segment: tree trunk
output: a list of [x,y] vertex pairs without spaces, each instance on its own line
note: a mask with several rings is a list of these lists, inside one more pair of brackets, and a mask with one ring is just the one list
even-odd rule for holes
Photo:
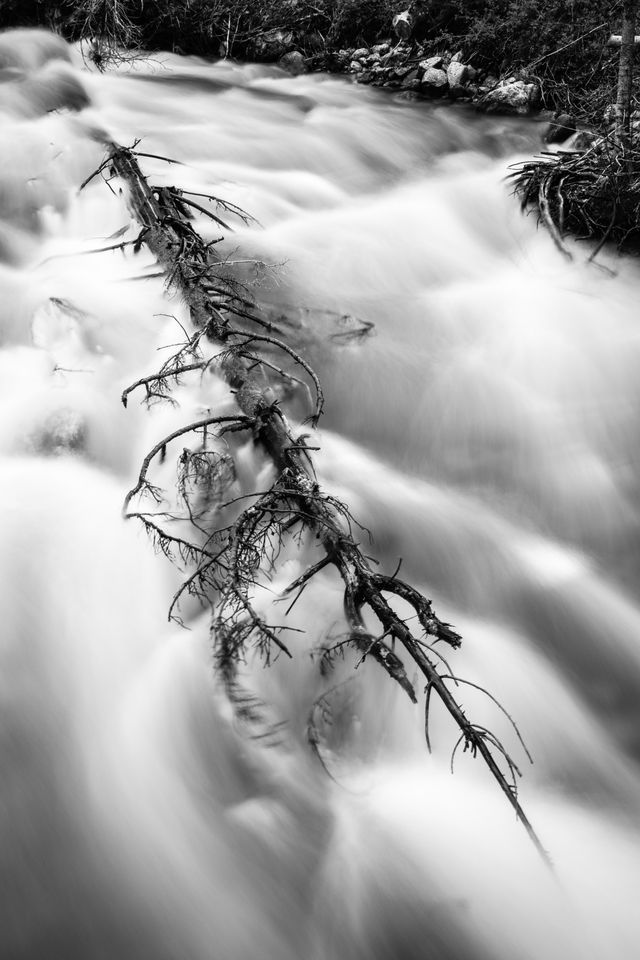
[[[151,187],[139,168],[134,151],[110,143],[109,156],[92,177],[107,168],[127,185],[129,207],[143,229],[138,242],[144,241],[188,305],[195,332],[157,374],[137,381],[122,397],[144,384],[148,396],[159,397],[158,383],[175,383],[186,371],[209,369],[213,361],[233,392],[238,414],[211,417],[186,425],[161,440],[144,459],[136,486],[126,495],[124,515],[140,519],[150,533],[159,536],[168,557],[173,545],[182,561],[196,567],[173,599],[190,592],[211,604],[215,657],[230,691],[235,682],[235,669],[249,647],[258,649],[266,663],[280,652],[292,656],[279,634],[286,627],[269,625],[251,605],[258,572],[266,565],[270,576],[286,536],[300,546],[300,526],[311,533],[319,558],[284,591],[294,602],[315,574],[332,564],[344,584],[344,629],[325,651],[330,661],[350,645],[359,655],[359,662],[370,656],[417,704],[418,698],[400,655],[401,649],[426,682],[425,735],[428,744],[429,701],[434,692],[458,727],[460,748],[481,756],[546,864],[549,858],[519,802],[514,779],[518,769],[498,739],[486,727],[472,722],[447,685],[470,684],[450,673],[447,662],[437,653],[447,672],[440,673],[432,656],[434,643],[441,641],[456,649],[462,639],[434,613],[430,601],[408,583],[377,571],[354,538],[349,507],[322,491],[316,479],[310,448],[288,421],[260,366],[281,374],[279,367],[260,355],[261,345],[276,346],[311,375],[319,395],[311,424],[316,425],[323,399],[318,379],[309,366],[250,309],[233,284],[225,286],[224,272],[216,276],[214,268],[225,264],[191,226],[187,196],[176,187]],[[165,455],[167,444],[191,433],[197,435],[204,430],[247,430],[273,462],[277,475],[270,490],[251,494],[250,503],[229,526],[207,532],[207,543],[191,542],[163,527],[165,513],[129,511],[133,498],[148,493],[157,501],[157,491],[146,478],[153,459]],[[406,622],[389,601],[394,597],[415,610]],[[210,342],[214,355],[200,356],[201,347]],[[223,302],[219,302],[211,287],[222,284]],[[182,463],[193,454],[183,447]],[[203,450],[204,437],[198,437],[198,450]],[[494,751],[507,771],[503,773]]]
[[630,146],[631,134],[631,109],[633,78],[633,67],[634,55],[637,0],[624,0],[622,29],[616,107],[616,118],[615,135],[617,144],[622,148],[623,152],[627,152]]

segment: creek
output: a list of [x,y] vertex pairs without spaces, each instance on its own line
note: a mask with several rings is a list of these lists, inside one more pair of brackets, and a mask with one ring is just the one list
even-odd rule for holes
[[[590,265],[588,246],[572,243],[573,263],[563,258],[532,216],[522,216],[505,180],[510,165],[538,150],[540,129],[533,121],[479,116],[463,108],[416,102],[326,75],[291,77],[274,67],[215,63],[163,53],[101,73],[86,68],[79,53],[37,33],[0,37],[0,547],[1,955],[14,960],[249,960],[636,960],[640,938],[640,518],[639,262],[604,252]],[[282,734],[274,744],[251,740],[235,720],[214,679],[207,613],[187,604],[184,630],[165,616],[182,575],[120,511],[143,457],[161,437],[227,399],[216,376],[184,381],[177,406],[120,405],[121,390],[158,367],[189,321],[145,250],[93,251],[137,236],[117,184],[99,176],[80,193],[77,187],[102,163],[106,138],[181,162],[140,158],[152,181],[219,196],[252,213],[260,225],[235,222],[221,249],[240,262],[258,297],[295,320],[292,337],[318,372],[328,401],[316,440],[318,477],[374,535],[370,550],[390,573],[402,557],[403,577],[422,588],[465,639],[452,664],[458,675],[489,690],[514,718],[535,762],[530,766],[507,719],[481,691],[468,686],[459,695],[468,714],[498,732],[522,767],[520,798],[555,865],[548,871],[480,762],[459,752],[453,777],[449,765],[457,734],[437,704],[432,713],[432,754],[425,749],[422,712],[369,663],[357,668],[338,696],[328,776],[305,742],[310,704],[331,684],[308,654],[340,621],[342,599],[336,577],[324,572],[291,612],[299,657],[246,665],[246,679],[268,704]],[[247,488],[260,487],[267,468],[249,444],[236,457]],[[288,554],[269,589],[276,593],[303,568]],[[155,474],[167,490],[174,486],[178,443]],[[375,325],[363,339],[344,337],[343,316]],[[196,227],[215,240],[218,227],[198,216]]]

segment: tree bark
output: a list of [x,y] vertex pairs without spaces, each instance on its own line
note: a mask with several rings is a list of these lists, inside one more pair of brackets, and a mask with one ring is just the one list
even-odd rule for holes
[[[333,564],[343,583],[346,632],[330,653],[337,656],[346,643],[364,658],[370,657],[417,703],[417,696],[399,652],[401,648],[426,681],[425,732],[428,741],[429,702],[433,691],[459,729],[458,746],[482,758],[546,864],[551,862],[518,800],[514,777],[520,772],[498,739],[487,728],[471,721],[447,685],[469,683],[449,673],[442,673],[436,668],[434,644],[440,640],[455,649],[462,643],[458,634],[436,616],[430,601],[411,585],[375,570],[353,536],[348,508],[332,496],[324,494],[318,485],[305,435],[298,436],[279,405],[277,397],[256,370],[256,356],[247,360],[246,343],[278,345],[294,358],[290,348],[272,336],[233,328],[231,317],[257,319],[228,306],[217,306],[210,292],[211,278],[203,266],[211,266],[217,254],[193,229],[185,215],[183,194],[176,188],[150,187],[132,151],[109,143],[109,158],[103,163],[126,184],[130,210],[143,228],[139,240],[147,245],[189,307],[194,327],[208,340],[224,348],[218,369],[234,394],[239,413],[230,417],[208,417],[205,424],[250,429],[276,467],[279,475],[268,492],[257,494],[235,522],[226,546],[214,553],[187,542],[187,557],[200,551],[202,576],[222,558],[222,573],[211,580],[220,595],[213,602],[213,632],[224,670],[234,656],[242,656],[249,640],[257,641],[267,664],[270,645],[291,656],[277,634],[283,627],[271,627],[258,616],[251,603],[250,588],[255,582],[256,554],[264,540],[259,531],[265,528],[267,537],[277,528],[274,518],[285,512],[313,533],[321,558],[288,587],[285,594],[300,593],[320,569]],[[203,420],[182,428],[160,441],[144,460],[137,483],[125,500],[126,516],[144,517],[148,528],[150,514],[128,513],[129,501],[148,487],[147,472],[152,460],[173,440],[204,426]],[[405,621],[388,601],[394,597],[413,608],[416,616]],[[501,758],[508,772],[503,773],[493,754]],[[372,615],[378,629],[367,628]],[[133,386],[143,385],[153,378],[143,378]],[[183,369],[193,369],[194,363],[189,361]]]
[[616,105],[616,118],[615,135],[616,141],[624,153],[628,152],[631,141],[631,124],[633,76],[633,65],[634,59],[637,0],[624,0],[619,68]]

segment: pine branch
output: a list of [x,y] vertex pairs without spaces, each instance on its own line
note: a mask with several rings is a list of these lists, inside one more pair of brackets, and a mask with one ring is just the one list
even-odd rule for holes
[[[206,554],[183,588],[206,599],[212,606],[212,633],[218,666],[230,689],[235,681],[237,664],[244,660],[253,645],[267,663],[276,654],[293,654],[280,637],[287,624],[272,626],[253,606],[252,596],[259,582],[272,576],[284,543],[312,539],[322,556],[292,583],[285,594],[304,589],[323,571],[332,566],[342,582],[347,633],[344,645],[358,652],[362,660],[370,657],[416,703],[418,697],[405,669],[405,659],[420,671],[427,681],[427,716],[432,694],[436,694],[458,727],[463,748],[482,758],[546,863],[549,859],[520,804],[514,787],[496,761],[496,754],[504,759],[511,777],[518,768],[498,739],[488,730],[470,720],[447,686],[451,673],[441,674],[425,651],[431,643],[441,641],[456,649],[462,641],[456,632],[436,615],[429,600],[404,581],[377,572],[354,538],[351,514],[344,503],[323,493],[315,477],[311,450],[304,435],[297,435],[282,411],[277,393],[255,369],[260,343],[273,346],[295,359],[315,383],[318,399],[312,422],[321,414],[322,392],[315,372],[288,344],[270,336],[248,333],[232,326],[238,316],[231,296],[222,307],[212,300],[207,274],[221,262],[211,244],[206,244],[190,226],[177,188],[153,188],[147,182],[132,151],[110,144],[109,168],[126,184],[130,209],[145,230],[144,241],[167,274],[169,284],[182,295],[200,338],[222,348],[217,368],[233,393],[239,412],[236,416],[212,417],[185,426],[161,440],[145,457],[135,486],[126,497],[125,510],[134,495],[152,488],[147,476],[152,462],[171,440],[214,424],[222,430],[249,429],[275,467],[276,478],[272,486],[247,507],[225,528],[210,532],[222,545],[215,561]],[[395,596],[416,611],[419,630],[410,629],[386,598]],[[367,628],[365,613],[380,625],[379,635]],[[176,367],[168,363],[164,379],[175,378]],[[148,385],[154,378],[144,378],[135,385]],[[197,354],[189,363],[198,364]]]

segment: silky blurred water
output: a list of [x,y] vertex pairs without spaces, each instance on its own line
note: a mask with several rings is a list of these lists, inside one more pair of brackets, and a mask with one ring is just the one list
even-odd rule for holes
[[[640,931],[640,775],[640,540],[638,264],[603,252],[593,266],[587,246],[573,243],[574,262],[564,260],[532,217],[522,216],[504,179],[510,164],[537,151],[540,131],[535,122],[477,116],[463,108],[417,103],[328,76],[289,77],[274,67],[206,63],[163,53],[101,74],[87,70],[79,53],[44,33],[0,34],[0,741],[3,775],[0,791],[0,954],[9,958],[229,960],[636,960]],[[535,761],[529,765],[505,716],[472,686],[457,691],[468,713],[502,737],[522,767],[521,799],[556,867],[548,872],[486,772],[465,753],[448,769],[456,732],[435,705],[432,714],[433,755],[424,746],[422,709],[407,702],[368,664],[323,679],[309,651],[338,630],[342,600],[336,577],[323,573],[290,614],[299,657],[266,670],[249,662],[245,680],[269,705],[280,739],[268,746],[240,729],[215,682],[206,614],[186,605],[187,631],[167,622],[166,611],[182,576],[119,511],[143,456],[164,434],[230,399],[215,375],[183,384],[179,409],[119,404],[121,389],[160,366],[188,319],[145,252],[90,252],[137,236],[118,185],[105,174],[79,193],[78,186],[102,162],[106,137],[180,162],[141,159],[154,181],[215,194],[253,213],[260,225],[236,223],[223,249],[241,262],[260,300],[300,321],[291,337],[320,374],[327,398],[316,461],[322,485],[343,497],[375,537],[369,549],[391,573],[401,557],[403,575],[432,596],[439,614],[464,634],[455,672],[492,692],[515,718]],[[307,718],[314,699],[334,684],[329,778],[306,744]],[[249,446],[236,453],[241,488],[259,487],[267,468]],[[375,323],[374,333],[359,341],[336,337],[336,314]],[[266,605],[302,568],[293,552],[259,602]],[[171,491],[179,442],[153,477]],[[215,224],[201,217],[195,224],[210,240],[219,236]]]

